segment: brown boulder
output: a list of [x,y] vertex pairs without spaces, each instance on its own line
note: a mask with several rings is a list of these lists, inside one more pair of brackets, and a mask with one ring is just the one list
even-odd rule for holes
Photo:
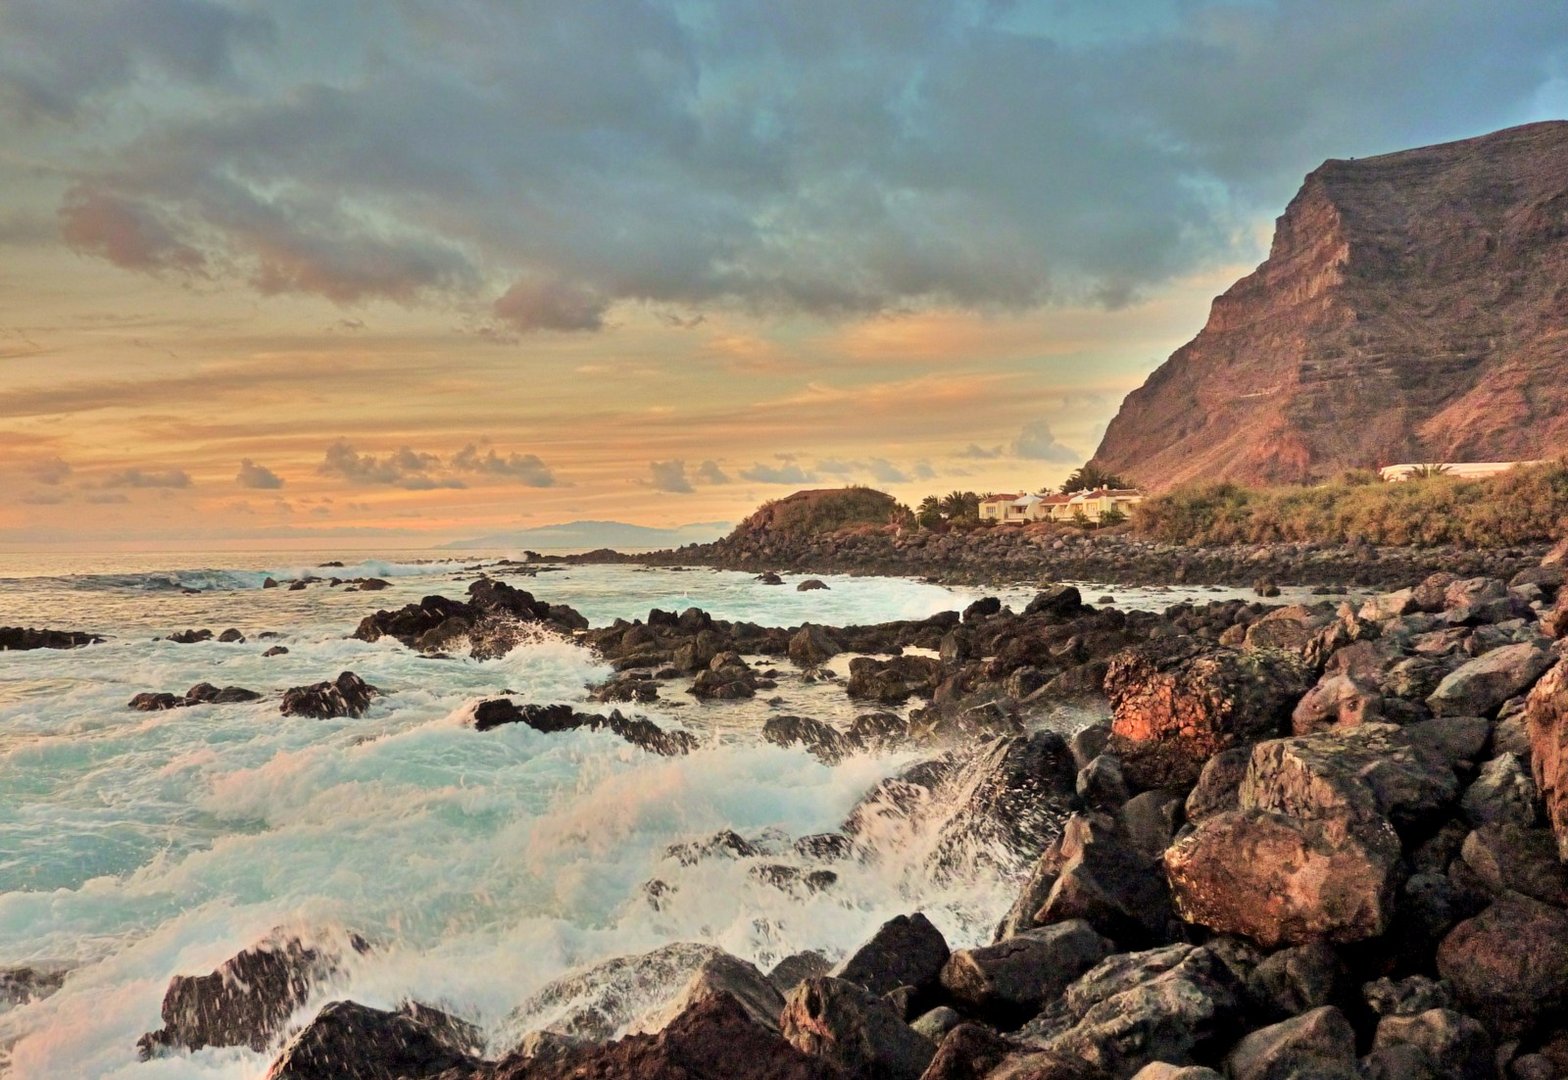
[[1144,788],[1194,782],[1208,758],[1230,748],[1282,733],[1294,707],[1308,686],[1308,670],[1301,659],[1276,650],[1239,651],[1204,644],[1191,639],[1159,640],[1118,653],[1110,662],[1103,687],[1115,711],[1108,750],[1122,761],[1124,774],[1136,786]]
[[1502,1035],[1519,1035],[1543,1018],[1557,1016],[1568,1003],[1568,912],[1520,895],[1506,895],[1476,916],[1460,923],[1442,942],[1437,953],[1437,970],[1453,987],[1465,1010]]
[[790,992],[779,1022],[784,1038],[797,1049],[837,1067],[851,1080],[918,1080],[935,1055],[935,1046],[904,1023],[885,1000],[852,983],[827,976],[807,980]]
[[1401,846],[1391,827],[1380,821],[1305,821],[1257,809],[1226,811],[1207,818],[1165,852],[1165,864],[1175,906],[1181,918],[1221,933],[1242,934],[1269,948],[1302,943],[1320,936],[1342,943],[1375,937],[1387,930],[1393,911]]
[[1526,720],[1530,739],[1532,772],[1545,809],[1547,820],[1557,837],[1559,856],[1568,862],[1568,662],[1559,662],[1537,683],[1528,696],[1526,707]]

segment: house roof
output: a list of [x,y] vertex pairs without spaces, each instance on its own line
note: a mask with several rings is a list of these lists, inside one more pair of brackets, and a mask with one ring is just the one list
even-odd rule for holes
[[1064,505],[1070,502],[1072,497],[1070,494],[1052,494],[1041,497],[1041,502],[1050,505]]
[[1011,494],[997,494],[988,496],[980,500],[981,504],[1004,502],[1012,502],[1021,496],[1016,493]]

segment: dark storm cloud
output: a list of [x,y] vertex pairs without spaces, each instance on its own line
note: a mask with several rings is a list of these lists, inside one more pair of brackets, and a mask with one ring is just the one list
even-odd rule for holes
[[64,238],[78,251],[149,273],[200,273],[244,281],[260,293],[311,293],[345,304],[385,297],[490,312],[498,335],[527,331],[598,331],[615,301],[642,300],[697,317],[706,305],[835,316],[933,304],[1017,308],[1086,296],[1115,305],[1172,276],[1244,251],[1259,211],[1276,213],[1303,174],[1325,157],[1369,154],[1530,119],[1540,90],[1565,71],[1568,8],[1535,0],[1274,0],[1125,3],[1116,7],[1127,29],[1087,34],[1067,17],[1084,6],[888,0],[879,4],[748,0],[696,6],[671,0],[546,1],[509,8],[476,1],[443,5],[438,18],[414,5],[359,6],[349,0],[288,7],[175,0],[107,4],[102,20],[80,6],[25,0],[0,8],[0,116],[36,121],[41,115],[95,138],[104,153],[77,152],[93,138],[43,141],[30,154],[73,182],[60,210]]

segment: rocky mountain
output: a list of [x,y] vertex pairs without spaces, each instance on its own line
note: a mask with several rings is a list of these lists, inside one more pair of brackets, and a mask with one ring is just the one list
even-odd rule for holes
[[1296,482],[1335,475],[1348,468],[1412,461],[1486,461],[1540,458],[1568,452],[1568,122],[1554,121],[1508,129],[1481,137],[1359,160],[1329,160],[1312,173],[1279,219],[1268,260],[1214,301],[1207,325],[1124,400],[1092,463],[1158,490],[1193,480],[1229,479],[1252,483]]

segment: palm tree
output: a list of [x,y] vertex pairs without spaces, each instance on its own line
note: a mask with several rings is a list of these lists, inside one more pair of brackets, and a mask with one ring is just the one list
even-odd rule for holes
[[1091,464],[1086,464],[1070,475],[1060,488],[1061,494],[1069,494],[1080,491],[1089,491],[1101,488],[1129,488],[1133,486],[1127,479],[1105,471]]
[[971,491],[959,491],[955,490],[940,500],[940,508],[943,516],[950,520],[966,517],[978,517],[979,495]]
[[935,495],[928,495],[920,502],[915,512],[916,521],[922,526],[929,528],[939,524],[942,519],[941,499]]

